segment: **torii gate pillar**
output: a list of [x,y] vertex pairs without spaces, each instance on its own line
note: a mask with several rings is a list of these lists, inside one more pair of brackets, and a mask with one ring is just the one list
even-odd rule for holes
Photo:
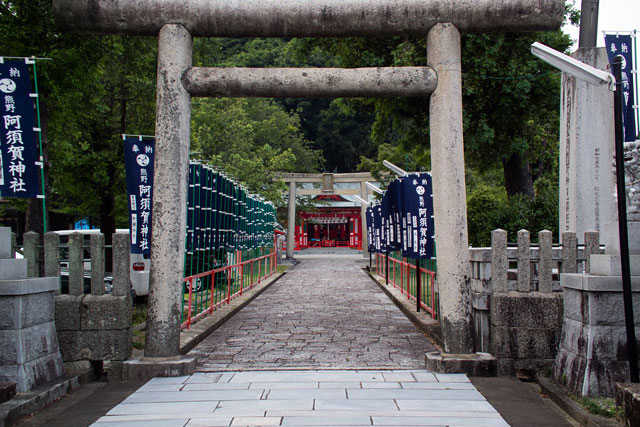
[[438,283],[441,319],[444,349],[445,353],[473,353],[473,341],[470,303],[469,268],[464,156],[463,145],[461,59],[460,33],[453,24],[436,24],[430,29],[427,39],[427,62],[438,74],[438,85],[430,99],[430,135],[434,206],[436,245],[438,265]]
[[150,282],[147,325],[145,341],[145,358],[179,357],[181,311],[182,299],[181,295],[182,269],[176,267],[176,260],[180,263],[184,256],[187,209],[187,193],[190,129],[190,96],[183,86],[180,78],[192,64],[192,36],[184,26],[177,24],[167,24],[160,29],[158,45],[156,128],[156,146],[152,226],[154,231],[152,244]]

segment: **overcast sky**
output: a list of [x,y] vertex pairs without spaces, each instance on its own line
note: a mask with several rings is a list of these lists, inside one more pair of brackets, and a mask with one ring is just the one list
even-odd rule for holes
[[[613,32],[618,31],[627,31],[638,30],[638,36],[640,36],[640,0],[599,0],[598,31],[597,46],[604,46],[604,38],[601,31]],[[576,42],[575,46],[577,47],[577,40],[579,36],[579,31],[578,27],[569,26],[564,28],[565,32],[569,33]],[[576,7],[580,8],[582,0],[575,0]],[[640,44],[640,40],[636,41]]]

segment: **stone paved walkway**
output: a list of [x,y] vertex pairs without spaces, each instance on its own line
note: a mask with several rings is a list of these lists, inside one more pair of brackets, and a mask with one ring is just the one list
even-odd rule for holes
[[154,378],[94,423],[95,427],[127,427],[278,426],[476,426],[509,426],[497,412],[472,385],[464,374],[434,374],[421,370],[377,371],[281,371],[198,373],[188,377]]
[[405,317],[356,264],[357,257],[305,257],[281,279],[190,352],[198,358],[198,372],[191,376],[172,378],[154,378],[98,420],[93,426],[109,427],[280,426],[509,426],[499,414],[473,386],[465,375],[439,375],[423,370],[425,352],[433,350],[433,346]]
[[424,353],[435,350],[432,345],[379,289],[355,262],[362,256],[318,256],[310,258],[305,257],[281,279],[192,350],[189,354],[198,356],[199,371],[294,368],[393,368],[400,369],[424,367]]

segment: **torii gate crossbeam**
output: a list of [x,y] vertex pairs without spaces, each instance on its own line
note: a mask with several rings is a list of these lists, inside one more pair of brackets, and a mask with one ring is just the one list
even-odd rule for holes
[[[174,264],[184,256],[188,159],[190,124],[190,95],[182,81],[185,76],[200,72],[192,69],[192,36],[248,37],[327,37],[420,35],[427,36],[427,60],[429,68],[437,75],[437,86],[430,97],[430,129],[441,320],[445,353],[469,353],[473,351],[471,323],[462,119],[460,32],[515,32],[559,29],[564,13],[564,0],[215,0],[53,0],[54,15],[59,26],[66,31],[81,31],[108,34],[159,35],[157,86],[155,185],[149,304],[145,353],[145,359],[174,358],[179,357],[180,319],[182,273]],[[433,83],[433,79],[425,78],[421,84]],[[374,90],[366,92],[368,96],[378,96]],[[248,96],[265,96],[259,94],[243,93]],[[399,90],[397,96],[407,96]]]

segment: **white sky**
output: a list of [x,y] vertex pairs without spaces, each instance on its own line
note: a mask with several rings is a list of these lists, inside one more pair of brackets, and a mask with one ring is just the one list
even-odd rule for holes
[[[638,30],[638,36],[640,36],[640,0],[599,0],[598,29],[597,46],[604,46],[604,38],[601,31],[613,32],[618,31],[627,31]],[[577,42],[579,35],[579,27],[568,26],[563,28],[575,41],[575,47],[577,47]],[[574,0],[575,6],[579,9],[583,0]]]

